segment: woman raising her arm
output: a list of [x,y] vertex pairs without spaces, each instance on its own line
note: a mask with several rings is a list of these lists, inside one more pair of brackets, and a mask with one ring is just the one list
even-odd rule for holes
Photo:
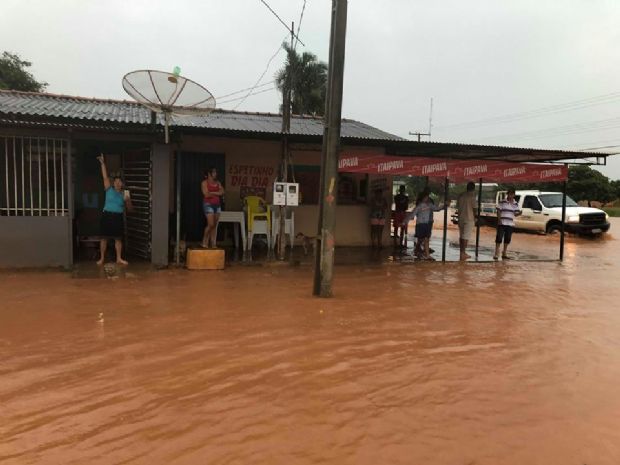
[[110,181],[105,163],[104,155],[102,153],[98,158],[101,165],[101,170],[105,192],[105,201],[101,221],[101,233],[100,250],[101,256],[97,264],[102,265],[104,264],[108,240],[113,238],[115,242],[116,259],[116,263],[124,265],[129,263],[122,259],[122,238],[124,234],[124,213],[126,208],[131,211],[131,202],[128,191],[123,192],[123,183],[120,176],[116,176]]

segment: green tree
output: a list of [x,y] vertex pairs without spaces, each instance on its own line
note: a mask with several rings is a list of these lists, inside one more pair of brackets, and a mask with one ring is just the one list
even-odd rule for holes
[[620,199],[620,180],[610,181],[610,186],[611,186],[614,197],[615,201],[616,200]]
[[31,73],[26,68],[30,67],[32,63],[21,59],[18,55],[5,51],[0,58],[0,89],[36,92],[40,92],[46,89],[47,83],[37,81]]
[[567,192],[571,197],[577,201],[599,201],[605,203],[614,199],[614,192],[608,178],[598,171],[591,168],[585,165],[578,165],[569,167],[569,176],[567,186]]
[[281,92],[286,91],[290,81],[292,89],[292,112],[299,115],[308,114],[324,115],[327,80],[327,64],[318,60],[317,56],[309,52],[299,54],[284,42],[283,47],[287,55],[285,66],[276,73],[276,85]]

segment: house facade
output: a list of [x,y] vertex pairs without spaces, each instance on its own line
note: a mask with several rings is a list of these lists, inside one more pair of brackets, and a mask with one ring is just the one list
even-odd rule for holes
[[[0,267],[70,267],[79,260],[89,259],[82,248],[95,247],[104,195],[97,155],[104,152],[110,173],[121,172],[136,209],[126,217],[126,248],[128,253],[159,266],[166,266],[171,258],[171,240],[175,237],[177,213],[180,220],[182,239],[188,242],[199,240],[204,223],[201,207],[200,185],[205,168],[216,167],[226,190],[225,210],[241,211],[245,195],[258,195],[271,202],[273,182],[278,178],[282,159],[281,115],[217,111],[205,117],[181,117],[173,119],[170,144],[163,144],[163,125],[159,117],[136,103],[46,94],[0,91]],[[321,118],[293,116],[289,138],[291,158],[289,179],[300,183],[301,205],[295,208],[295,230],[314,236],[317,229],[320,164],[323,126]],[[370,243],[368,220],[368,193],[377,188],[384,188],[389,203],[392,183],[391,176],[343,173],[339,176],[336,239],[340,246],[364,246]],[[357,121],[342,120],[342,147],[357,152],[384,153],[386,143],[403,140],[398,137]]]

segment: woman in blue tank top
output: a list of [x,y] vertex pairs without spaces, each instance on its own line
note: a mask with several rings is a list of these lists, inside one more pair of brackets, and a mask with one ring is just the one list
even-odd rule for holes
[[101,165],[101,169],[105,193],[105,201],[101,221],[101,233],[100,250],[101,256],[97,264],[102,265],[104,264],[108,241],[113,238],[115,242],[116,258],[116,263],[124,265],[129,263],[122,258],[122,238],[124,234],[124,215],[125,209],[131,210],[131,201],[129,195],[129,191],[122,191],[123,183],[120,176],[116,176],[110,181],[105,163],[104,155],[102,153],[98,158]]

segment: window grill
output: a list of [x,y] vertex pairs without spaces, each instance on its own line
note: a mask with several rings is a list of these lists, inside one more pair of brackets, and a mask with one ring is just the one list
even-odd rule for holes
[[68,140],[62,139],[35,137],[7,136],[0,135],[0,187],[0,216],[67,216],[69,212],[67,192],[67,172]]

